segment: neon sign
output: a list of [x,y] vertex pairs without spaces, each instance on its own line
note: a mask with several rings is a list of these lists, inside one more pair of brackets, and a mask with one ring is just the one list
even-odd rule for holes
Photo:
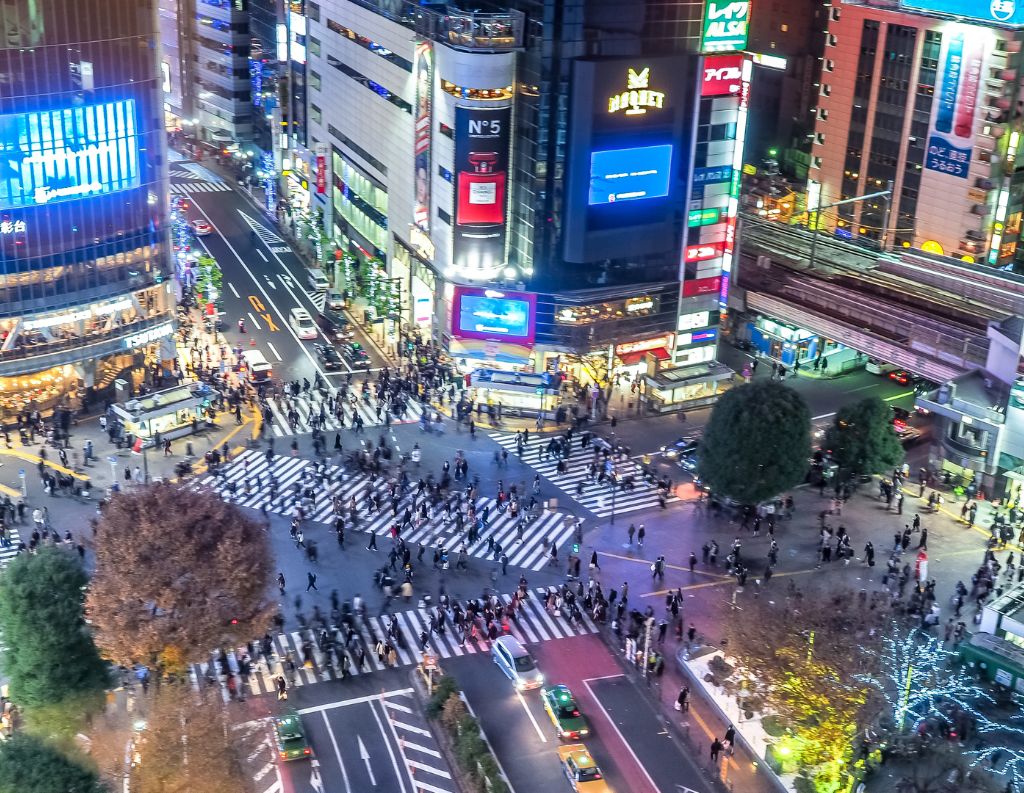
[[662,109],[664,105],[665,93],[649,88],[651,67],[645,67],[639,70],[629,68],[627,74],[627,90],[608,98],[608,112],[614,114],[621,110],[625,110],[625,115],[642,115],[647,113],[648,109]]
[[139,145],[135,101],[130,99],[102,104],[0,116],[0,209],[34,206],[124,190],[140,185]]

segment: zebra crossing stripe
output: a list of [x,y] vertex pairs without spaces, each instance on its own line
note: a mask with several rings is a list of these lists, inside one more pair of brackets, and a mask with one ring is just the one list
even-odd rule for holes
[[[274,420],[269,430],[275,437],[312,432],[312,423],[313,411],[311,401],[303,397],[291,400],[290,404],[295,408],[298,418],[294,433],[288,424],[286,404],[284,400],[276,397],[272,397],[267,400]],[[357,412],[363,420],[365,426],[382,426],[386,408],[383,408],[379,419],[375,408],[368,405],[360,399],[354,403],[349,399],[344,408],[345,420],[344,425],[329,411],[324,410],[324,421],[321,428],[325,431],[338,431],[351,428],[353,412]],[[391,414],[392,423],[397,424],[417,422],[426,408],[419,402],[410,398],[406,402],[405,418],[398,419]]]
[[[614,501],[614,513],[619,514],[641,510],[652,509],[660,505],[658,488],[644,480],[641,467],[633,460],[627,458],[616,462],[620,483],[625,476],[634,476],[633,489],[624,489],[620,486],[614,492],[609,485],[589,480],[588,466],[593,461],[593,450],[581,448],[578,442],[571,443],[570,455],[565,461],[569,468],[565,474],[557,471],[558,457],[546,458],[545,451],[551,436],[542,436],[525,447],[522,462],[534,469],[571,499],[599,517],[606,517],[612,514]],[[492,439],[512,454],[518,455],[515,433],[488,433]],[[680,500],[674,494],[670,494],[665,501],[671,503]],[[583,484],[583,493],[577,494],[577,486]]]
[[[279,455],[268,461],[264,452],[248,449],[223,466],[217,474],[206,474],[193,481],[193,487],[216,490],[226,499],[244,507],[293,516],[302,500],[303,482],[313,489],[315,495],[311,508],[303,510],[306,517],[315,523],[330,524],[335,518],[334,501],[336,497],[347,503],[354,498],[360,508],[371,491],[377,491],[384,503],[388,482],[379,479],[372,485],[367,474],[349,474],[338,466],[330,465],[325,468],[325,481],[317,483],[313,478],[313,464],[305,458]],[[488,524],[477,541],[467,546],[467,554],[495,564],[499,561],[493,551],[499,543],[511,566],[540,571],[548,564],[551,544],[561,548],[571,537],[575,528],[560,513],[548,511],[542,513],[519,531],[516,520],[507,511],[499,513],[495,498],[477,497],[475,504],[478,515],[488,510]],[[421,524],[405,528],[400,534],[406,541],[430,547],[444,546],[451,554],[460,549],[468,528],[457,534],[455,520],[447,521],[443,510],[438,510]],[[361,532],[385,537],[399,518],[384,504],[378,513],[370,515],[362,508],[358,527]],[[399,514],[412,506],[407,494],[400,503]],[[271,479],[277,484],[273,490],[269,487]]]
[[327,297],[326,292],[320,291],[315,291],[307,290],[306,293],[307,296],[318,311],[324,311],[326,305]]
[[[297,666],[290,689],[340,679],[337,663],[326,664],[326,656],[319,648],[311,631],[292,631],[272,637],[273,661],[269,663],[263,656],[251,660],[250,675],[242,683],[250,696],[258,696],[275,693],[275,676],[285,675],[284,660],[290,654]],[[454,626],[447,622],[445,631],[430,633],[430,618],[425,609],[415,609],[394,613],[403,640],[395,645],[398,666],[406,667],[421,662],[420,633],[428,632],[427,649],[434,657],[447,658],[490,652],[490,642],[485,638],[470,638],[468,631],[463,644],[459,644]],[[533,644],[595,633],[599,629],[585,613],[578,624],[548,611],[545,604],[546,589],[536,588],[528,599],[522,602],[516,620],[509,620],[510,632],[526,644]],[[387,617],[369,617],[369,631],[365,621],[356,621],[357,635],[365,654],[363,668],[356,666],[356,653],[341,642],[336,644],[336,651],[349,657],[349,674],[354,677],[375,673],[388,665],[379,661],[374,648],[377,640],[387,638]],[[219,652],[211,652],[208,660],[190,665],[189,675],[193,688],[200,688],[207,681],[218,684],[225,702],[231,698],[218,661]],[[312,667],[302,665],[302,645],[307,640],[311,641]],[[506,605],[512,601],[512,595],[500,595],[499,600]],[[237,667],[229,662],[229,669]]]
[[171,183],[170,188],[171,192],[175,194],[192,194],[202,192],[224,192],[232,189],[227,184],[222,183],[192,182],[190,183]]

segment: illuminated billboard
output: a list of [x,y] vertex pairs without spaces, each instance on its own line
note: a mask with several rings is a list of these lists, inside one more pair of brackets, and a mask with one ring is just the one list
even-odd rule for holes
[[943,31],[941,55],[929,134],[925,169],[967,179],[974,143],[974,124],[980,98],[980,90],[984,67],[985,45],[983,38],[970,28],[957,25]]
[[634,148],[600,151],[591,153],[589,204],[593,205],[663,197],[669,193],[673,145],[659,145]]
[[1024,26],[1024,3],[1020,0],[902,0],[901,6],[910,9],[949,14],[955,16],[987,22],[1012,26]]
[[536,295],[531,293],[509,292],[461,286],[455,288],[452,313],[452,333],[457,337],[530,344],[534,340],[536,317]]
[[140,186],[139,136],[134,99],[128,99],[109,103],[17,114],[0,115],[0,210],[30,207],[115,192]]
[[746,49],[749,25],[750,5],[749,0],[706,0],[701,42],[701,51],[706,53],[737,52]]

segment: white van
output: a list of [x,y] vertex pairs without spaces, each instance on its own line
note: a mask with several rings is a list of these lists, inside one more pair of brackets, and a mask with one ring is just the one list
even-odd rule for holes
[[243,358],[249,370],[251,381],[256,383],[270,380],[273,375],[272,367],[260,350],[248,350],[243,352]]
[[308,271],[308,279],[311,288],[317,292],[327,292],[330,288],[330,284],[324,271],[319,268],[313,268]]
[[900,367],[894,364],[886,363],[874,358],[868,358],[865,367],[867,372],[875,375],[884,376],[894,371],[897,371]]

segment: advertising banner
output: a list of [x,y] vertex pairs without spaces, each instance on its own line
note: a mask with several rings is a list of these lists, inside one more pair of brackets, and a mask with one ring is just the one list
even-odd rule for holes
[[1020,0],[902,0],[901,6],[905,8],[950,14],[954,16],[994,23],[1017,26],[1024,25],[1024,3]]
[[737,52],[746,49],[749,25],[750,5],[749,0],[706,0],[701,43],[702,52]]
[[536,295],[531,293],[509,292],[473,287],[457,286],[454,293],[452,311],[452,332],[455,337],[530,344],[534,341],[536,319]]
[[127,99],[115,102],[0,116],[0,210],[28,207],[110,193],[140,186],[139,134],[137,124],[135,100]]
[[925,168],[964,179],[968,177],[971,153],[974,145],[974,121],[978,104],[985,57],[983,37],[963,26],[952,25],[943,31],[942,49],[938,73],[938,83],[933,104]]
[[453,260],[456,267],[465,272],[493,270],[504,266],[507,210],[511,107],[481,109],[457,107],[455,111],[455,203]]
[[715,276],[706,278],[689,280],[685,281],[683,287],[683,297],[691,297],[708,294],[719,294],[722,283],[722,276]]
[[327,148],[326,144],[318,143],[316,147],[316,192],[319,194],[325,194],[327,181]]
[[701,88],[701,97],[707,97],[732,95],[739,94],[741,87],[743,62],[744,58],[742,54],[705,57],[703,64],[703,74]]
[[432,42],[423,41],[416,46],[414,60],[415,64],[416,86],[415,124],[414,139],[415,194],[413,215],[415,224],[425,233],[429,233],[431,181],[431,131],[432,109],[433,65]]

